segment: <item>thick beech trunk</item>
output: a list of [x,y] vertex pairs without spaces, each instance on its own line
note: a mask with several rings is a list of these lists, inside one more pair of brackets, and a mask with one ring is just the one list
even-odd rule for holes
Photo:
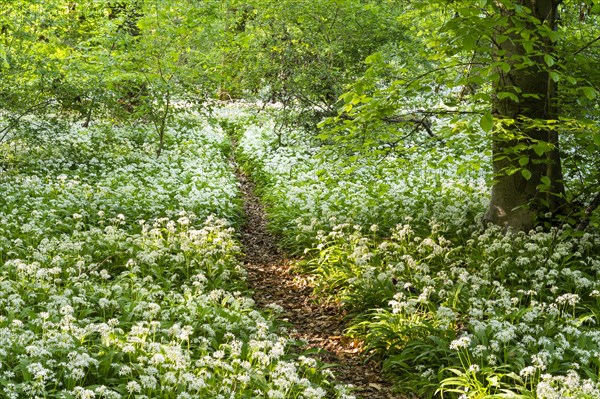
[[[503,120],[503,127],[493,134],[493,166],[495,177],[490,204],[485,216],[485,220],[505,227],[524,230],[534,227],[539,215],[548,212],[557,212],[562,206],[564,189],[562,183],[563,178],[558,147],[558,133],[547,127],[532,128],[532,120],[556,120],[556,111],[553,107],[555,85],[549,74],[548,66],[543,55],[551,53],[551,45],[548,39],[535,34],[536,28],[532,22],[525,23],[525,29],[532,33],[529,43],[533,43],[534,52],[527,53],[523,44],[523,29],[516,26],[517,18],[512,11],[499,6],[509,23],[496,31],[495,61],[507,62],[511,67],[508,73],[498,67],[500,78],[495,84],[495,94],[492,105],[494,117]],[[546,0],[514,0],[515,4],[531,8],[535,17],[541,22],[554,28],[556,1]],[[540,190],[541,184],[550,181],[550,186],[545,190]],[[510,93],[519,99],[515,100],[500,93]],[[523,63],[526,55],[533,63]],[[499,42],[502,36],[509,38]],[[531,147],[542,142],[536,149]],[[545,148],[553,148],[548,151],[541,151]]]

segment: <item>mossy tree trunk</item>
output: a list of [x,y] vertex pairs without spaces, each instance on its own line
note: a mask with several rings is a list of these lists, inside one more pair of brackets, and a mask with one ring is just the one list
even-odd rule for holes
[[[545,25],[551,30],[555,28],[557,0],[516,0],[511,3],[516,7],[507,7],[498,2],[497,7],[501,14],[500,23],[494,34],[494,58],[499,64],[497,70],[499,78],[495,83],[492,104],[492,115],[501,122],[493,134],[493,166],[495,177],[490,204],[485,216],[485,220],[504,227],[525,230],[532,228],[538,223],[540,215],[546,213],[558,213],[563,205],[564,191],[557,132],[552,126],[552,121],[557,119],[557,111],[554,106],[555,86],[551,68],[553,64],[552,43],[547,34],[542,34],[541,26]],[[519,14],[518,7],[526,7],[531,10],[530,16]]]

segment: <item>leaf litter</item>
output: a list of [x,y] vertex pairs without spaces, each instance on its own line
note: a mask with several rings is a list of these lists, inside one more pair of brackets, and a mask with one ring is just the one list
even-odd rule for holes
[[310,277],[294,273],[294,261],[286,257],[277,245],[277,239],[267,228],[268,221],[263,206],[255,193],[255,186],[244,173],[238,170],[237,174],[240,181],[244,205],[245,221],[241,231],[241,240],[245,250],[244,263],[248,273],[247,282],[253,293],[253,298],[259,307],[264,308],[277,307],[281,309],[280,318],[291,325],[291,338],[307,342],[302,351],[315,352],[315,356],[324,363],[336,365],[333,370],[339,382],[354,386],[356,397],[366,399],[374,399],[409,398],[392,392],[393,385],[383,377],[380,363],[367,359],[362,342],[344,335],[345,323],[345,312],[339,304],[322,301],[313,294],[313,284]]

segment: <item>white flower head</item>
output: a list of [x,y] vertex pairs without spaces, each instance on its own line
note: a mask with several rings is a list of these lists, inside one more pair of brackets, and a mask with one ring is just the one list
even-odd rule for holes
[[449,346],[451,350],[460,350],[469,348],[471,341],[471,340],[470,336],[466,335],[463,336],[453,341],[452,341]]

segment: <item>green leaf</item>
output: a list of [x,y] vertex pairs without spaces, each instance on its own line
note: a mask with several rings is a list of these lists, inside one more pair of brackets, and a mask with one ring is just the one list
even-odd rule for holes
[[584,87],[580,89],[582,89],[583,93],[589,101],[595,99],[596,95],[596,92],[594,88],[590,87]]
[[496,41],[498,44],[502,44],[504,42],[508,39],[508,36],[504,35],[497,35],[496,37]]
[[518,162],[519,162],[520,166],[524,166],[528,164],[529,164],[530,159],[527,157],[521,157]]
[[551,185],[551,181],[547,176],[543,176],[541,179],[541,183],[546,186],[550,186]]
[[541,141],[537,143],[531,146],[531,147],[537,155],[541,157],[552,149],[552,147],[549,143],[542,141]]
[[550,30],[548,33],[548,35],[550,39],[552,42],[556,42],[560,39],[561,35],[561,33],[557,31]]
[[378,52],[376,53],[375,53],[366,57],[365,62],[367,64],[372,64],[381,63],[383,59],[382,53]]
[[554,82],[558,82],[560,79],[560,75],[557,73],[553,71],[551,71],[549,72],[549,76]]
[[527,180],[530,180],[532,176],[532,173],[527,169],[522,169],[521,172],[522,176]]
[[593,139],[594,143],[598,146],[600,146],[600,132],[596,132],[595,134],[594,132]]
[[488,110],[482,117],[480,121],[480,127],[487,133],[489,133],[492,129],[494,125],[494,121],[493,116]]
[[353,97],[354,97],[355,93],[351,91],[349,92],[347,92],[341,95],[340,95],[339,99],[345,102],[346,103],[350,102]]
[[549,54],[545,54],[544,56],[544,60],[548,67],[552,67],[555,63],[555,62],[554,58],[550,55]]
[[498,98],[498,99],[502,100],[506,98],[509,98],[516,103],[520,102],[519,101],[518,97],[513,93],[509,92],[500,92],[496,94]]
[[468,35],[463,38],[463,46],[465,49],[465,50],[469,51],[475,48],[477,42],[477,38],[474,37],[470,35]]

